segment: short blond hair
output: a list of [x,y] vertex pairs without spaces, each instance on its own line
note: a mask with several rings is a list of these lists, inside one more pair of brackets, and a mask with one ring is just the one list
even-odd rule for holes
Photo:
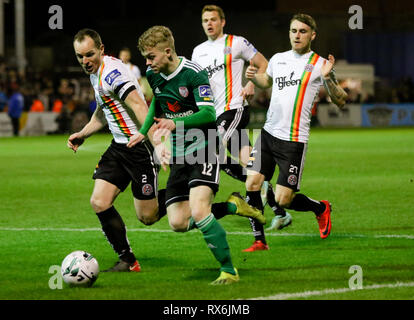
[[172,32],[168,27],[162,26],[153,26],[147,30],[139,37],[138,44],[138,48],[142,54],[147,48],[151,48],[155,47],[160,43],[164,48],[169,47],[175,52],[174,38]]
[[224,12],[221,7],[220,7],[216,5],[205,5],[202,10],[201,15],[201,16],[205,13],[203,12],[209,11],[207,12],[216,11],[218,13],[221,20],[225,20],[225,16]]

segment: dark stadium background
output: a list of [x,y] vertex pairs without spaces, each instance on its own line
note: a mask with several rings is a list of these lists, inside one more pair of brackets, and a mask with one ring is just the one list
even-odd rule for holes
[[[175,37],[177,53],[190,58],[194,47],[206,39],[201,24],[200,11],[205,4],[218,4],[224,9],[226,16],[225,32],[244,36],[269,60],[274,53],[291,49],[288,36],[289,23],[293,14],[300,12],[312,15],[318,24],[317,38],[312,44],[312,49],[324,57],[333,54],[338,62],[345,62],[341,68],[337,65],[339,79],[348,91],[348,104],[397,104],[414,102],[414,60],[411,55],[414,50],[414,3],[401,0],[357,1],[347,0],[333,1],[324,0],[313,2],[302,0],[293,1],[281,0],[258,0],[250,2],[230,0],[222,1],[195,1],[185,0],[163,1],[134,1],[128,0],[106,1],[75,1],[61,0],[33,1],[25,0],[25,51],[27,64],[24,77],[19,80],[25,97],[25,111],[31,111],[34,99],[42,93],[46,111],[52,111],[54,102],[60,99],[69,108],[72,125],[50,132],[65,133],[76,130],[73,123],[85,123],[88,118],[77,119],[73,114],[78,110],[88,110],[89,116],[94,109],[94,100],[88,79],[82,72],[75,58],[72,41],[75,33],[82,28],[93,28],[101,34],[106,54],[117,56],[120,49],[126,46],[132,50],[132,63],[137,65],[144,75],[146,69],[145,62],[136,47],[138,38],[145,30],[154,25],[165,25],[171,28]],[[414,125],[414,106],[402,107],[389,106],[385,109],[381,106],[373,111],[362,108],[366,117],[355,126],[388,125]],[[15,46],[15,0],[4,0],[4,56],[0,61],[9,70],[18,69]],[[252,127],[261,127],[271,94],[257,90],[252,105],[259,113],[251,119]],[[49,7],[53,5],[60,5],[63,11],[63,29],[49,29]],[[351,5],[359,5],[363,11],[363,28],[351,30],[348,22],[353,14],[348,12]],[[329,109],[326,118],[330,125],[337,125],[338,112]],[[348,66],[357,68],[354,76],[343,76],[343,72],[349,70]],[[62,81],[69,81],[69,91],[62,94]],[[319,104],[329,103],[321,89]],[[144,92],[148,101],[152,98],[149,87]],[[9,129],[4,128],[0,135],[10,135]],[[371,68],[373,74],[364,73],[364,67]],[[323,124],[315,111],[316,124]],[[406,121],[394,121],[395,116],[400,119],[402,114]],[[24,134],[29,134],[30,121]],[[8,79],[16,77],[7,73]]]
[[[262,0],[249,2],[229,0],[225,1],[197,1],[185,0],[163,1],[133,1],[129,0],[105,1],[29,1],[25,0],[25,20],[26,46],[29,50],[32,46],[51,46],[54,50],[53,60],[42,62],[48,67],[57,70],[76,64],[72,47],[72,37],[80,28],[87,27],[93,28],[101,33],[108,54],[116,54],[120,47],[129,46],[133,51],[132,61],[145,71],[144,61],[135,48],[139,35],[149,27],[156,24],[162,24],[170,27],[175,35],[177,52],[190,58],[193,47],[206,39],[200,24],[200,12],[203,4],[214,3],[223,7],[227,20],[225,31],[246,36],[268,59],[277,51],[289,49],[287,29],[291,15],[297,12],[310,13],[316,20],[319,27],[318,37],[313,46],[316,51],[325,56],[331,51],[338,59],[345,59],[349,62],[375,63],[377,76],[395,78],[408,75],[414,77],[414,61],[410,55],[414,50],[414,3],[402,0],[356,1],[321,1],[313,2],[302,0],[293,1],[279,0]],[[13,0],[9,0],[5,7],[5,38],[6,56],[11,55],[14,48],[14,25]],[[54,4],[60,5],[63,10],[63,30],[50,30],[48,26],[49,17],[48,8]],[[347,10],[355,3],[363,8],[363,30],[350,30],[348,26],[350,15]],[[37,58],[28,56],[29,60]]]

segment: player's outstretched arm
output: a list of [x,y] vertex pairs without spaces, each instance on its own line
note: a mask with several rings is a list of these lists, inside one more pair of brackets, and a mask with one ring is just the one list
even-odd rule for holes
[[333,72],[333,68],[335,61],[334,56],[330,54],[328,57],[328,61],[324,61],[324,64],[321,71],[323,77],[324,85],[332,101],[336,105],[341,108],[345,105],[347,98],[347,94],[339,84],[335,77]]
[[105,122],[105,118],[101,107],[97,106],[97,107],[89,122],[86,124],[82,130],[73,134],[69,136],[67,143],[68,148],[72,149],[76,153],[79,147],[84,141],[84,140],[90,136],[94,133],[98,131],[103,127]]

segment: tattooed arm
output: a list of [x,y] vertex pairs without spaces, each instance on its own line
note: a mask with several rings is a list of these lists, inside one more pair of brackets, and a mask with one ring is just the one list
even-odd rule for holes
[[334,57],[331,55],[329,55],[328,62],[325,62],[323,67],[321,71],[322,73],[324,86],[333,103],[337,105],[339,108],[343,108],[346,102],[347,98],[347,94],[340,86],[338,82],[332,69],[335,61]]

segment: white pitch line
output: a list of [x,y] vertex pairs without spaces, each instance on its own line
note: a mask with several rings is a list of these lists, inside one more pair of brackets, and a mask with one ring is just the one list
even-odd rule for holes
[[[34,227],[30,228],[8,227],[0,227],[0,231],[59,231],[76,232],[99,231],[103,231],[99,228],[59,228],[47,227],[41,228]],[[414,235],[374,235],[352,234],[338,234],[338,237],[347,238],[398,238],[405,239],[414,240]],[[319,234],[297,233],[267,233],[266,236],[281,237],[319,237]],[[164,229],[157,229],[135,228],[127,228],[127,232],[147,232],[166,233],[173,232],[172,230]],[[252,235],[252,232],[239,232],[225,232],[229,235]],[[197,230],[193,230],[189,232],[194,232]]]
[[377,284],[365,286],[361,289],[340,288],[336,289],[326,289],[322,290],[308,291],[293,293],[281,293],[265,297],[261,297],[246,299],[249,300],[284,300],[298,298],[305,298],[315,296],[343,293],[350,292],[354,292],[362,290],[372,290],[386,288],[414,287],[414,282],[396,282],[398,283],[386,284]]

